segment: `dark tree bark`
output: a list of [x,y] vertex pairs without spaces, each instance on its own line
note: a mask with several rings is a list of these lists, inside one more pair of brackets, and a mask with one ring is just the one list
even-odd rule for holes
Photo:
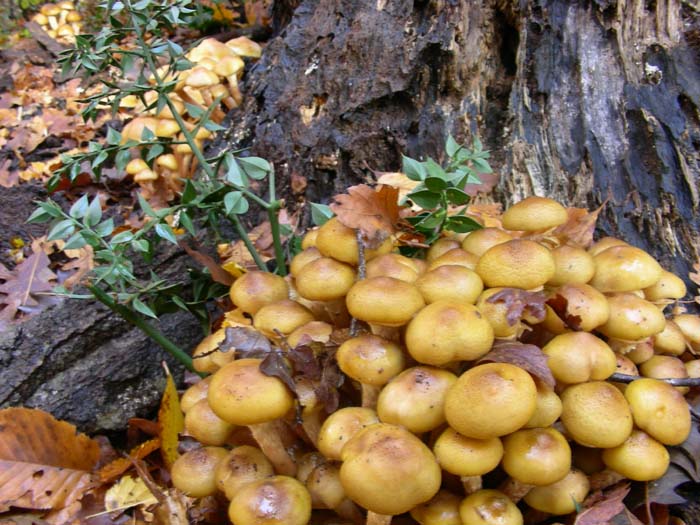
[[294,173],[308,178],[307,200],[320,201],[372,176],[372,169],[391,171],[400,167],[400,154],[440,157],[447,132],[465,141],[478,136],[492,152],[492,164],[500,175],[495,197],[507,204],[532,194],[552,196],[566,204],[594,209],[605,203],[599,224],[600,233],[618,236],[653,253],[666,268],[685,278],[698,255],[699,235],[698,151],[700,143],[700,25],[697,8],[678,0],[592,0],[482,1],[305,0],[297,7],[289,24],[267,47],[263,57],[246,78],[247,96],[245,106],[232,116],[232,125],[224,140],[235,147],[252,146],[255,153],[273,160],[283,182],[281,190],[290,195],[288,181]]

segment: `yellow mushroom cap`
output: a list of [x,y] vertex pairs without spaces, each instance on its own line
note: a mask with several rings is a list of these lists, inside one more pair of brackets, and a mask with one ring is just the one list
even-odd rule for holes
[[627,478],[637,481],[650,481],[662,477],[670,465],[670,456],[665,446],[641,430],[634,430],[624,442],[618,446],[603,450],[602,457],[605,465]]
[[262,47],[257,43],[245,36],[241,36],[230,40],[225,43],[225,45],[235,52],[237,55],[254,58],[260,58],[262,51]]
[[207,57],[217,60],[233,54],[233,50],[223,43],[213,38],[206,38],[200,42],[197,46],[188,52],[187,57],[192,62],[198,63],[203,59]]
[[508,230],[521,231],[535,231],[549,229],[565,223],[568,219],[568,215],[566,209],[560,204],[552,199],[533,196],[525,199],[515,204],[505,211],[502,218],[503,227]]
[[157,157],[156,162],[157,165],[168,169],[174,171],[178,170],[178,164],[176,159],[173,154],[165,154]]
[[213,71],[218,75],[222,77],[227,77],[238,74],[245,66],[243,61],[239,56],[231,55],[222,58],[218,61],[216,63]]
[[419,290],[412,284],[389,277],[376,277],[356,282],[348,292],[346,298],[347,309],[353,317],[370,323],[387,326],[400,326],[407,323],[415,313],[423,307],[425,303]]
[[135,158],[135,159],[130,160],[126,167],[126,173],[130,175],[134,175],[150,168],[148,165],[143,159],[139,158]]
[[190,72],[185,81],[186,85],[191,87],[198,88],[211,86],[219,83],[219,78],[215,73],[202,66],[198,66],[190,70]]
[[655,284],[661,278],[663,270],[656,260],[643,250],[629,245],[623,246],[614,246],[602,251],[594,256],[595,274],[589,283],[601,292],[628,292],[647,288]]
[[512,500],[500,491],[489,489],[484,489],[473,493],[468,496],[461,502],[459,511],[463,525],[523,525],[523,517],[521,512]]
[[598,331],[611,338],[635,341],[663,332],[666,322],[663,313],[653,304],[631,293],[621,293],[608,297],[610,312],[607,322],[597,327]]
[[581,470],[572,469],[564,478],[550,485],[535,487],[526,494],[524,498],[525,502],[534,509],[556,515],[565,515],[576,511],[578,506],[584,501],[590,489],[590,485],[588,477]]
[[516,239],[492,247],[481,256],[476,266],[476,271],[487,287],[512,287],[526,289],[536,288],[545,284],[554,275],[555,269],[554,260],[549,250],[535,241]]

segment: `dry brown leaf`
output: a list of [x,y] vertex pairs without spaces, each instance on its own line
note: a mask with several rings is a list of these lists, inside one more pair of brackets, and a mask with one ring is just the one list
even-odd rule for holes
[[135,460],[134,465],[140,477],[158,501],[158,504],[154,510],[154,515],[156,519],[156,523],[164,525],[190,525],[187,515],[188,499],[182,492],[177,489],[165,490],[158,486],[149,474],[142,461]]
[[43,251],[36,251],[14,269],[13,276],[0,285],[0,296],[0,305],[5,305],[1,315],[5,319],[10,319],[14,317],[18,310],[36,308],[39,304],[33,294],[51,291],[54,286],[48,282],[55,279],[56,275],[49,269],[49,259]]
[[80,283],[84,276],[88,274],[94,267],[94,252],[92,247],[88,245],[84,247],[76,250],[69,250],[65,252],[69,257],[74,255],[67,252],[77,252],[74,258],[63,265],[61,269],[64,271],[76,270],[68,278],[64,280],[62,284],[65,288],[70,289],[77,284]]
[[[399,201],[403,200],[406,196],[418,186],[420,182],[409,179],[403,172],[373,172],[376,177],[377,175],[377,183],[395,188],[399,191]],[[416,205],[416,209],[421,208]]]
[[290,179],[291,188],[294,194],[298,195],[302,194],[305,190],[308,184],[308,182],[306,178],[296,172],[292,172]]
[[591,212],[584,208],[567,208],[568,218],[567,222],[553,230],[551,236],[558,238],[561,244],[569,243],[587,248],[593,243],[593,235],[598,217],[606,203],[603,203],[599,208]]
[[229,286],[233,283],[234,279],[232,275],[224,269],[211,256],[191,248],[185,241],[181,241],[177,244],[182,248],[196,261],[208,269],[211,275],[213,280],[224,285]]
[[[101,481],[106,482],[114,479],[122,474],[134,465],[129,458],[118,458],[101,468],[97,473]],[[129,452],[128,457],[141,460],[160,448],[160,438],[153,438],[135,447]]]
[[91,473],[99,458],[99,444],[82,434],[77,434],[74,426],[55,419],[49,414],[39,410],[22,408],[9,408],[0,411],[0,512],[8,510],[11,506],[30,509],[62,509],[77,503],[84,494],[99,483]]
[[525,370],[543,382],[544,384],[553,389],[555,385],[555,380],[550,369],[547,364],[547,357],[540,348],[534,345],[515,342],[497,342],[493,347],[491,351],[478,361],[478,363],[492,362],[507,363],[515,365]]
[[502,227],[502,205],[499,203],[485,203],[481,204],[472,204],[468,206],[466,213],[469,216],[475,219],[485,227],[494,227],[498,228]]
[[348,188],[348,192],[334,197],[335,202],[330,205],[331,209],[337,216],[339,221],[347,227],[360,230],[369,248],[374,248],[396,231],[396,224],[399,220],[398,189],[389,186],[381,185],[376,190],[367,185],[359,185]]
[[576,518],[574,525],[607,525],[611,523],[612,518],[623,512],[625,508],[623,500],[629,492],[630,488],[628,484],[624,484],[613,489],[602,495],[602,499],[598,499],[594,504],[579,514]]
[[506,319],[509,325],[512,326],[525,317],[526,313],[531,317],[543,322],[546,313],[545,308],[546,295],[542,292],[532,292],[517,288],[505,288],[495,293],[486,300],[490,303],[503,303],[506,308]]

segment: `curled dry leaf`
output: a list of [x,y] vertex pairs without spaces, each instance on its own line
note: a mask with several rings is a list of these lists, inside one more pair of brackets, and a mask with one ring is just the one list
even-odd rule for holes
[[608,525],[615,516],[624,512],[626,508],[623,501],[629,492],[630,488],[629,484],[622,484],[604,493],[592,494],[584,503],[584,507],[588,507],[577,516],[574,525]]
[[555,313],[567,326],[569,328],[575,331],[579,331],[581,328],[581,323],[582,319],[581,316],[569,314],[568,311],[568,300],[564,297],[558,294],[548,299],[545,303],[550,306]]
[[551,235],[559,240],[561,244],[569,243],[586,248],[590,246],[593,242],[593,235],[598,217],[605,203],[603,203],[599,208],[591,212],[584,208],[567,208],[568,218],[567,222],[554,229]]
[[59,510],[76,504],[87,491],[97,486],[98,482],[91,472],[100,457],[99,445],[85,435],[77,433],[73,425],[54,419],[51,415],[40,410],[21,408],[10,408],[0,411],[0,513],[12,507]]
[[5,319],[12,319],[16,314],[18,310],[27,309],[37,309],[41,306],[37,294],[50,291],[54,288],[50,281],[56,279],[56,275],[49,269],[50,260],[43,251],[36,251],[13,269],[12,277],[8,278],[5,283],[0,284],[0,306],[5,305],[0,316]]
[[374,189],[367,185],[358,185],[348,188],[348,193],[335,196],[335,202],[330,205],[331,209],[337,216],[339,221],[347,227],[360,230],[369,248],[375,248],[383,241],[396,231],[396,224],[399,220],[398,189],[382,185]]
[[129,451],[128,458],[124,457],[118,458],[101,468],[97,473],[101,481],[105,482],[113,480],[125,472],[134,465],[129,457],[139,460],[143,459],[150,454],[160,448],[160,438],[154,438],[140,444]]
[[179,397],[175,383],[169,371],[166,366],[166,385],[161,402],[158,415],[158,420],[159,436],[161,447],[161,454],[166,465],[170,468],[179,456],[178,447],[179,435],[184,429],[184,419],[182,411],[180,408]]
[[494,294],[486,300],[490,303],[504,303],[507,309],[506,318],[508,324],[512,326],[522,319],[526,312],[532,317],[540,321],[544,320],[546,311],[545,308],[546,297],[543,292],[532,292],[516,288],[506,288]]
[[260,332],[252,328],[237,326],[226,328],[224,341],[219,344],[219,349],[223,352],[234,350],[248,357],[264,357],[272,351],[272,346],[269,340]]
[[492,362],[509,363],[517,366],[525,370],[537,378],[550,388],[554,388],[555,384],[555,380],[550,369],[547,364],[547,357],[540,348],[534,345],[517,342],[498,342],[493,347],[491,351],[478,361],[479,363]]

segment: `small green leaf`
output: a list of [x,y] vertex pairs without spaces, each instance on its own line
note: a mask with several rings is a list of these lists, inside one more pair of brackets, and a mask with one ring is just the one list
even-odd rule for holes
[[458,233],[465,233],[480,229],[483,227],[476,221],[468,217],[459,215],[458,215],[448,217],[446,221],[445,228]]
[[232,184],[239,187],[248,187],[248,180],[246,176],[239,166],[237,161],[232,155],[226,154],[224,162],[226,163],[227,167],[226,180]]
[[71,207],[69,211],[69,216],[75,219],[80,219],[84,217],[88,209],[89,204],[89,200],[88,195],[84,195],[74,203]]
[[120,144],[122,137],[120,132],[110,127],[107,130],[106,140],[107,144],[116,146]]
[[36,203],[40,209],[44,211],[53,218],[58,218],[63,216],[63,213],[60,207],[52,200],[48,200],[47,202],[43,202],[37,201]]
[[79,232],[74,234],[69,238],[67,240],[63,248],[64,250],[77,249],[84,247],[87,243],[84,237]]
[[434,192],[440,192],[448,188],[448,183],[442,178],[436,177],[427,177],[424,181],[425,186],[429,191]]
[[112,218],[109,218],[96,226],[94,230],[97,235],[101,237],[105,237],[111,235],[114,230],[114,222]]
[[142,131],[141,136],[140,138],[142,142],[149,142],[155,139],[157,137],[154,133],[154,131],[147,127],[144,127]]
[[151,146],[148,150],[145,160],[150,163],[153,159],[159,156],[164,152],[164,146],[159,143]]
[[138,197],[139,204],[141,208],[146,215],[150,217],[156,217],[157,215],[155,211],[153,209],[143,197],[139,192]]
[[183,191],[181,197],[181,204],[188,204],[194,200],[197,196],[197,191],[194,185],[190,179],[186,179]]
[[131,159],[131,152],[127,149],[121,149],[117,154],[115,158],[115,166],[118,171],[123,171],[128,163]]
[[420,162],[404,155],[402,155],[402,170],[405,175],[410,179],[416,181],[420,181],[424,180],[427,175],[426,167]]
[[481,142],[478,138],[475,137],[473,141],[473,148],[475,152],[480,152],[483,150],[483,146]]
[[181,309],[185,311],[189,311],[189,309],[187,305],[181,298],[176,295],[172,295],[174,296],[170,297],[171,301],[175,304]]
[[333,217],[334,213],[328,205],[317,203],[310,203],[311,211],[311,216],[312,220],[315,225],[319,226],[323,224]]
[[88,227],[92,227],[100,222],[102,215],[101,203],[99,197],[100,196],[96,196],[89,205],[84,218],[84,222]]
[[129,242],[133,239],[134,235],[132,232],[127,230],[128,231],[123,231],[114,236],[110,241],[110,245],[115,245]]
[[189,103],[185,103],[185,107],[189,115],[193,117],[195,119],[199,119],[205,114],[205,110],[201,108],[200,107]]
[[172,229],[168,224],[164,223],[160,223],[155,226],[155,231],[158,236],[174,244],[177,244],[177,240],[175,235]]
[[150,251],[150,243],[145,239],[137,239],[139,240],[134,240],[131,244],[131,245],[133,249],[142,253],[149,253]]
[[49,241],[67,238],[72,235],[75,230],[74,224],[71,219],[67,219],[59,222],[51,229],[47,237]]
[[247,212],[249,208],[249,204],[248,202],[240,191],[233,191],[226,194],[224,198],[224,205],[227,215],[234,214],[238,215]]
[[447,199],[450,204],[457,205],[462,205],[467,204],[470,200],[470,196],[463,191],[457,188],[447,188],[446,193]]
[[157,317],[150,307],[149,307],[137,298],[134,298],[132,302],[133,308],[138,312],[154,319],[157,319]]
[[455,140],[451,134],[449,134],[446,141],[445,148],[446,153],[451,159],[455,154],[461,147]]
[[413,192],[407,195],[407,198],[422,208],[428,210],[436,208],[440,205],[441,197],[439,193],[435,193],[428,190],[422,190],[424,191]]
[[225,130],[226,128],[215,122],[211,121],[207,120],[209,121],[204,122],[203,127],[208,130],[214,132]]
[[482,173],[492,173],[493,171],[489,163],[481,158],[473,158],[472,161],[475,171]]
[[40,208],[36,208],[25,222],[29,223],[34,224],[46,222],[51,220],[52,216],[47,212]]
[[266,160],[259,157],[246,157],[237,159],[247,176],[256,180],[260,180],[266,177],[271,170],[271,164]]
[[446,179],[447,175],[441,166],[431,158],[429,158],[422,164],[424,164],[428,173],[429,177],[441,179]]
[[179,222],[193,237],[196,236],[196,231],[193,223],[191,219],[187,213],[183,211],[179,216]]

